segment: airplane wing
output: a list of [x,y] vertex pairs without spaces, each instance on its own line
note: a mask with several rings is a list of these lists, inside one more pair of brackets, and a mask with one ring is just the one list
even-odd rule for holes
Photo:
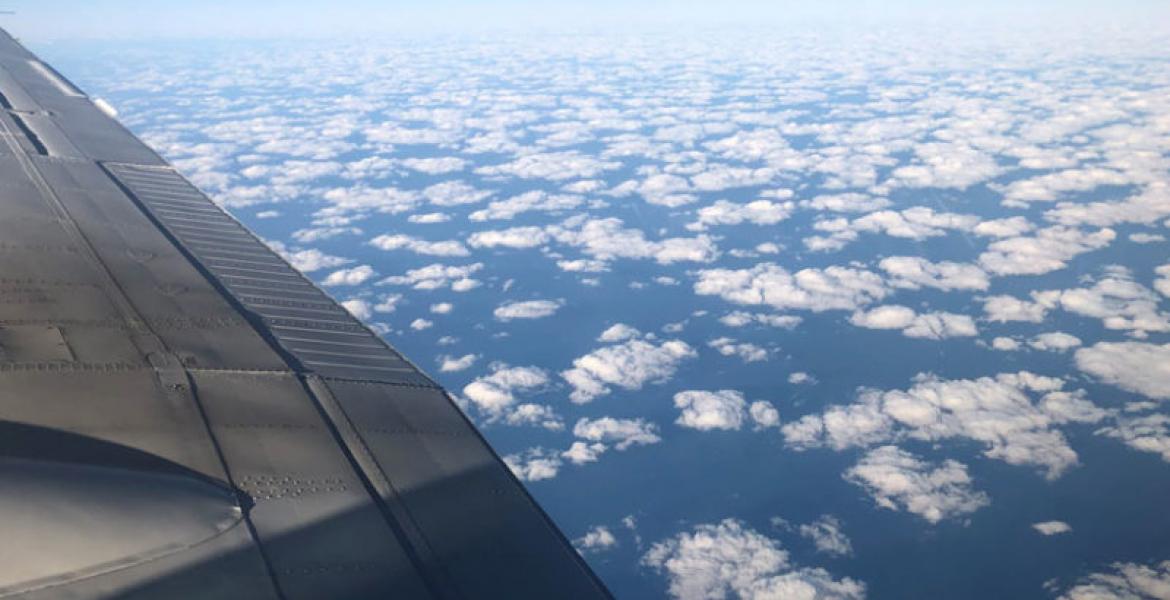
[[505,598],[609,598],[603,585],[442,389],[212,202],[70,82],[0,29],[0,403],[0,598]]

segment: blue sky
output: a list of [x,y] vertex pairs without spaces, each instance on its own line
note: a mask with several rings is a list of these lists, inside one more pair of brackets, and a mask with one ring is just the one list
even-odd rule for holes
[[4,27],[33,41],[82,38],[303,37],[410,32],[603,28],[633,30],[745,24],[787,26],[868,25],[910,21],[936,23],[938,27],[965,27],[977,21],[1008,23],[1023,21],[1048,22],[1070,20],[1141,22],[1156,16],[1166,17],[1168,4],[1157,0],[1091,1],[1034,0],[1030,2],[991,0],[977,3],[916,0],[832,0],[824,2],[803,2],[787,0],[732,0],[714,3],[691,0],[583,0],[552,2],[529,0],[477,1],[473,0],[395,1],[351,0],[343,3],[296,0],[277,3],[257,0],[182,2],[153,2],[142,0],[112,0],[101,2],[81,0],[36,1],[10,0],[3,5],[17,14],[0,17]]

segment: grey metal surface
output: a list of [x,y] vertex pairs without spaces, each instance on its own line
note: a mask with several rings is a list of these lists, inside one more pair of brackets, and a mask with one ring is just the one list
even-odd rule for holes
[[83,92],[0,30],[0,520],[0,598],[606,598],[604,587],[442,389],[257,239],[115,121],[97,109]]

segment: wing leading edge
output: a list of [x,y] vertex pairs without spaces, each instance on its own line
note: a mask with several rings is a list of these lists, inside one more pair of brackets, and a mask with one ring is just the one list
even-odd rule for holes
[[606,589],[443,390],[225,213],[68,81],[0,30],[0,389],[0,582],[0,597],[45,598],[609,598]]

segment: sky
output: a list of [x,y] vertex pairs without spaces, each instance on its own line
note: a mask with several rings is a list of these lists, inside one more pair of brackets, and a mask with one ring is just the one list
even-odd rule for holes
[[57,0],[52,2],[9,0],[0,6],[17,14],[0,17],[1,25],[31,40],[88,39],[314,37],[442,32],[456,33],[501,30],[556,30],[575,29],[636,30],[743,25],[793,27],[887,24],[893,22],[926,22],[942,27],[965,27],[982,20],[996,23],[1086,21],[1098,24],[1139,24],[1170,15],[1167,3],[1156,0],[1121,0],[1106,2],[1087,0],[1034,0],[1030,2],[991,0],[976,3],[915,0],[831,0],[823,2],[801,2],[789,0],[728,0],[716,3],[685,0],[576,0],[572,1],[506,0],[489,2],[476,0],[395,1],[351,0],[343,3],[296,0],[277,3],[257,0],[182,2]]

